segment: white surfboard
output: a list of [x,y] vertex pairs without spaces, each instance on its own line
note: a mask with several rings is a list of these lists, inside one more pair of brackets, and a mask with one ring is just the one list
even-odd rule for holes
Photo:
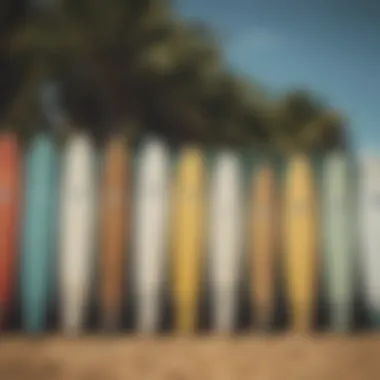
[[242,254],[242,215],[240,171],[238,158],[231,152],[222,152],[215,157],[211,176],[209,230],[209,276],[211,296],[213,328],[218,332],[230,332],[234,329],[238,292],[238,284]]
[[353,236],[352,222],[354,206],[352,174],[348,159],[343,153],[336,152],[329,155],[324,159],[322,188],[323,234],[323,248],[324,270],[328,300],[330,306],[332,327],[336,330],[346,330],[349,328],[352,316],[353,297],[354,287],[354,264],[355,240]]
[[135,205],[134,236],[134,263],[135,287],[137,295],[137,330],[143,333],[150,333],[157,330],[160,319],[160,302],[162,298],[167,258],[170,190],[170,165],[169,152],[167,146],[159,140],[153,139],[146,142],[140,153],[136,169]]
[[95,260],[94,253],[95,201],[96,184],[95,179],[95,154],[93,145],[89,137],[83,134],[76,134],[68,141],[64,157],[62,184],[60,260],[61,313],[63,330],[68,333],[75,333],[82,330],[90,294],[91,270]]
[[365,297],[372,319],[378,322],[380,318],[380,278],[379,274],[380,262],[380,156],[376,156],[371,154],[366,154],[361,158],[359,174],[359,208],[360,216],[359,220],[360,232],[360,249],[362,256],[362,265]]

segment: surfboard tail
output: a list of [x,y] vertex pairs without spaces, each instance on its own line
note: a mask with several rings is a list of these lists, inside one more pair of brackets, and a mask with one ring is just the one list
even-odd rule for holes
[[72,335],[77,335],[81,332],[82,328],[83,320],[82,316],[79,312],[74,310],[70,310],[63,313],[62,324],[62,328],[65,334]]
[[62,269],[66,269],[63,273],[63,277],[61,285],[62,292],[61,293],[61,326],[63,331],[68,334],[77,334],[85,327],[89,297],[90,293],[90,282],[87,273],[82,273],[76,278],[74,275],[71,279],[68,275],[73,273],[70,272],[70,268],[61,268]]
[[[30,281],[27,281],[30,286],[24,286],[24,290],[22,296],[22,324],[23,330],[29,333],[39,333],[43,331],[45,327],[47,311],[47,293],[45,299],[44,298],[45,293],[43,287],[41,288],[42,284],[38,284],[34,283],[35,286],[31,286]],[[28,276],[25,278],[29,280]]]
[[85,318],[85,308],[83,304],[82,300],[77,293],[71,293],[63,304],[62,311],[62,320],[61,318],[62,329],[66,334],[71,335],[78,335],[82,330],[84,326]]
[[331,327],[334,331],[343,332],[347,331],[350,329],[352,321],[352,308],[351,303],[349,301],[342,303],[343,302],[338,302],[331,304],[330,308],[331,312]]
[[121,321],[120,310],[117,308],[110,310],[109,309],[104,311],[101,318],[101,323],[103,328],[107,331],[115,331],[119,328],[121,324]]
[[23,317],[22,322],[23,330],[28,333],[39,333],[43,332],[45,324],[45,316],[43,312],[39,310],[34,310],[36,311],[29,310],[29,312]]
[[155,332],[158,328],[160,320],[159,304],[159,300],[156,294],[148,294],[144,295],[140,295],[138,307],[137,312],[137,327],[138,331],[144,334],[150,334]]
[[30,251],[25,250],[23,260],[21,282],[21,296],[22,328],[29,333],[39,333],[43,331],[46,324],[48,304],[48,291],[49,291],[47,274],[49,270],[48,266],[43,261],[48,259],[45,251],[44,253],[42,247],[38,247],[44,254],[39,257],[35,255],[36,251],[30,239],[26,239],[25,244],[29,246]]
[[115,287],[103,288],[103,293],[101,298],[100,307],[100,321],[101,327],[107,330],[115,330],[120,326],[121,322],[121,308],[122,310],[121,301],[122,295],[120,290],[121,288],[121,281],[118,281]]
[[[8,316],[10,308],[11,308],[11,279],[9,275],[9,269],[8,271],[8,275],[4,276],[2,285],[1,283],[0,286],[0,330],[4,328],[7,321]],[[2,254],[1,251],[0,254]]]
[[373,307],[371,311],[370,309],[370,320],[372,325],[377,329],[379,329],[380,327],[380,308],[373,309]]
[[[6,269],[2,271],[0,269],[0,278],[1,276],[0,283],[0,308],[1,312],[0,319],[0,330],[6,322],[6,320],[12,305],[13,287],[13,279],[11,275],[13,271],[13,262],[12,265],[6,265]],[[6,264],[0,258],[0,266]],[[0,251],[0,256],[4,253]]]
[[271,327],[273,316],[273,308],[270,302],[266,303],[258,304],[255,307],[255,314],[254,323],[259,330],[264,331],[268,331]]
[[176,329],[179,334],[189,334],[193,333],[196,329],[197,322],[196,303],[193,297],[185,298],[184,299],[177,301],[176,310]]
[[[348,274],[352,273],[351,268],[346,268],[343,261],[339,268],[339,262],[336,262],[334,267],[334,263],[329,263],[331,272],[327,272],[330,276],[327,289],[328,290],[329,300],[328,299],[330,314],[330,321],[331,329],[337,331],[347,331],[350,327],[352,316],[353,293],[354,291],[352,281],[352,277]],[[348,256],[345,260],[352,260]],[[341,263],[344,259],[340,259]],[[328,271],[328,267],[324,270]]]
[[[122,297],[120,289],[121,289],[121,281],[117,281],[117,283],[113,284],[115,286],[104,286],[100,303],[100,314],[99,316],[101,328],[107,331],[112,331],[116,330],[120,327],[121,323],[121,310],[122,312],[121,299]],[[108,283],[103,284],[106,285],[110,285],[109,281]]]
[[3,302],[0,302],[0,330],[4,330],[6,325],[7,315],[7,308]]
[[213,296],[214,300],[213,317],[214,330],[218,333],[229,333],[234,330],[236,309],[236,298],[232,290],[221,289],[214,292]]
[[294,332],[299,333],[308,333],[312,331],[313,325],[313,310],[312,306],[303,303],[299,305],[293,304],[291,314],[291,328]]

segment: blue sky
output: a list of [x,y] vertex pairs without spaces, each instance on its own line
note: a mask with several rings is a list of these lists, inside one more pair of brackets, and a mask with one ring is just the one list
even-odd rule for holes
[[204,21],[212,27],[221,40],[226,59],[237,72],[248,75],[275,91],[281,92],[293,87],[310,87],[334,107],[344,112],[350,119],[350,129],[357,147],[380,148],[380,0],[277,0],[177,0],[177,9],[188,18]]

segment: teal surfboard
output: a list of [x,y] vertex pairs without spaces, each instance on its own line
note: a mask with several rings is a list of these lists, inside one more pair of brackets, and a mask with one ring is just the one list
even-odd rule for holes
[[23,223],[23,231],[21,273],[21,294],[22,328],[28,332],[40,332],[44,330],[46,322],[49,300],[53,286],[54,267],[56,252],[55,242],[56,232],[56,212],[58,208],[57,196],[58,188],[58,153],[54,143],[48,135],[42,134],[37,136],[32,140],[25,158],[25,193]]
[[355,242],[353,238],[352,222],[353,214],[353,187],[351,167],[348,157],[343,153],[332,153],[325,157],[323,167],[322,185],[323,241],[323,251],[325,282],[330,312],[331,329],[339,331],[347,330],[351,325],[354,289],[354,250]]

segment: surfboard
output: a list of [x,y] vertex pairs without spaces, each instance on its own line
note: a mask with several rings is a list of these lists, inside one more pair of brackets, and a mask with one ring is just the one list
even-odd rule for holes
[[199,148],[193,147],[185,147],[180,154],[176,173],[174,193],[172,238],[173,242],[172,250],[173,286],[173,295],[176,312],[175,325],[178,332],[187,334],[195,331],[197,323],[197,310],[201,281],[202,263],[204,244],[204,178],[205,172],[203,156]]
[[208,266],[212,309],[212,324],[216,332],[227,333],[234,329],[237,305],[238,285],[242,252],[241,194],[240,171],[239,159],[233,152],[225,151],[216,155],[211,174],[210,194],[209,237],[210,241]]
[[363,273],[364,296],[369,310],[372,321],[378,326],[380,323],[380,277],[378,273],[378,269],[380,264],[380,195],[380,157],[376,155],[368,153],[364,154],[360,158],[359,185],[359,217],[361,262]]
[[334,153],[327,156],[324,161],[322,183],[323,242],[324,272],[331,316],[332,327],[336,330],[347,330],[350,326],[351,321],[354,291],[353,280],[355,240],[353,240],[352,219],[352,202],[353,202],[349,163],[343,153]]
[[89,299],[91,275],[91,270],[94,260],[93,252],[95,205],[95,178],[94,169],[95,155],[93,143],[87,135],[79,133],[70,137],[67,143],[64,159],[64,165],[62,177],[61,227],[60,266],[61,308],[62,328],[67,333],[78,333],[84,328],[85,314]]
[[316,198],[312,165],[307,155],[294,155],[288,162],[285,182],[284,217],[283,231],[284,235],[284,265],[286,280],[288,302],[290,307],[291,322],[293,329],[299,332],[308,332],[312,326],[316,291],[317,261],[317,229]]
[[14,289],[16,272],[18,243],[19,229],[19,220],[21,185],[21,160],[19,146],[16,136],[12,133],[2,132],[0,135],[0,328],[3,328],[8,318],[11,306]]
[[113,136],[106,145],[103,166],[101,184],[101,250],[100,254],[101,260],[100,264],[101,280],[101,299],[102,323],[103,327],[114,329],[118,327],[120,323],[124,280],[125,256],[127,229],[127,208],[129,201],[128,181],[129,171],[127,148],[124,140],[122,136]]
[[275,257],[277,245],[277,220],[279,211],[277,207],[275,175],[274,171],[270,163],[263,162],[254,172],[252,177],[251,198],[249,213],[249,230],[247,235],[249,239],[249,255],[250,260],[249,264],[251,271],[250,291],[253,306],[255,311],[256,321],[259,328],[267,329],[270,325],[273,316],[275,292]]
[[161,314],[161,303],[166,272],[168,241],[168,234],[170,191],[170,160],[168,148],[163,142],[157,139],[149,139],[143,146],[138,159],[136,185],[134,232],[135,247],[134,252],[134,269],[136,294],[137,330],[142,333],[151,333],[157,330],[160,322]]
[[21,281],[22,317],[22,325],[25,332],[42,332],[45,327],[47,315],[49,296],[49,291],[52,281],[55,246],[56,221],[58,202],[57,194],[58,190],[58,154],[54,142],[48,135],[40,134],[33,139],[29,147],[25,160],[26,175],[25,184],[25,194],[23,220],[22,256]]

